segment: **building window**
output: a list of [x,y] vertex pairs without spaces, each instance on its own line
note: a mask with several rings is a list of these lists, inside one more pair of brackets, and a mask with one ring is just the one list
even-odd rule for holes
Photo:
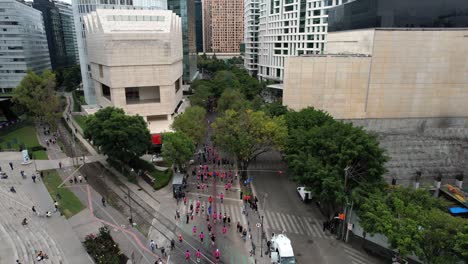
[[101,83],[102,96],[108,99],[109,100],[111,100],[111,96],[110,87],[106,85],[102,84]]
[[180,90],[181,86],[180,77],[175,83],[175,93],[176,93]]
[[103,67],[100,63],[99,65],[99,75],[102,79],[103,77]]
[[158,86],[152,86],[148,87],[129,87],[125,88],[126,105],[127,104],[133,104],[154,103],[160,103],[160,87]]

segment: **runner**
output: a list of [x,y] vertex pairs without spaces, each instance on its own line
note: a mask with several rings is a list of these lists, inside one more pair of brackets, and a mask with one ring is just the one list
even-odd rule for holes
[[185,254],[185,258],[186,262],[189,262],[190,258],[190,254],[191,255],[189,251],[190,250],[186,250]]
[[220,256],[220,254],[219,249],[216,249],[215,253],[216,261],[219,262]]
[[180,243],[182,243],[183,239],[182,238],[182,234],[179,234],[178,238]]
[[203,244],[204,239],[204,235],[203,230],[199,235],[200,240]]
[[200,263],[201,259],[201,252],[199,248],[196,253],[196,259],[197,263]]
[[192,231],[193,231],[193,235],[195,236],[197,232],[197,228],[194,224]]
[[223,226],[222,231],[224,236],[226,236],[227,229],[226,226]]

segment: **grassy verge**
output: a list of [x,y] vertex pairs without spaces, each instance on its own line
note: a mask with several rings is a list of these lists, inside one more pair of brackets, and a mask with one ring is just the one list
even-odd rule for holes
[[0,131],[0,148],[8,150],[18,151],[21,149],[28,149],[30,156],[32,153],[32,158],[40,160],[48,160],[47,155],[40,145],[36,134],[36,130],[34,126],[26,122],[22,122],[11,126]]
[[87,116],[76,115],[74,116],[73,117],[73,118],[78,125],[84,130],[85,128],[85,122],[87,118]]
[[153,187],[156,190],[158,190],[166,186],[167,186],[171,179],[173,174],[172,169],[170,169],[170,168],[165,171],[160,171],[155,169],[154,171],[148,173],[155,179]]
[[84,93],[85,92],[76,90],[72,92],[72,97],[74,102],[73,107],[73,111],[76,112],[80,112],[81,110],[81,105],[85,105],[86,103],[84,97]]
[[[62,182],[62,180],[58,174],[56,170],[49,170],[44,172],[44,177],[43,181],[49,193],[53,199],[58,201],[60,210],[64,214],[67,219],[81,211],[84,207],[80,200],[76,196],[73,192],[66,188],[57,188]],[[57,200],[57,194],[59,194],[61,198]]]

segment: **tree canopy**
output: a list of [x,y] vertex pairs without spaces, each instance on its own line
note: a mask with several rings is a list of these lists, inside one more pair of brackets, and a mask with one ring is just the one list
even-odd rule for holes
[[[357,188],[363,188],[368,189],[377,187],[382,189],[385,184],[382,177],[386,170],[384,166],[387,159],[375,136],[368,134],[361,128],[355,127],[351,124],[336,121],[326,113],[309,108],[298,112],[292,111],[285,115],[288,128],[288,137],[286,151],[288,164],[296,180],[300,183],[311,189],[315,196],[321,203],[330,216],[337,212],[336,210],[344,203],[346,195],[350,193]],[[349,178],[345,191],[344,185],[346,168],[348,168]]]
[[195,146],[192,141],[188,136],[183,133],[179,132],[175,132],[173,133],[164,133],[162,139],[163,139],[162,154],[163,158],[170,163],[174,164],[181,169],[185,168],[185,164],[194,156]]
[[54,130],[56,127],[57,121],[60,116],[60,101],[55,91],[56,85],[55,75],[50,71],[44,71],[42,75],[38,75],[30,70],[13,92],[12,99],[18,106],[20,112],[24,112],[33,117],[44,121],[51,125]]
[[247,101],[242,93],[238,90],[230,89],[226,89],[222,94],[218,101],[217,107],[217,111],[219,112],[223,112],[229,109],[237,111],[239,111],[246,108],[250,105],[249,101]]
[[[359,211],[360,223],[366,232],[371,234],[380,233],[386,236],[391,247],[399,252],[403,256],[414,254],[425,263],[433,264],[440,263],[458,263],[463,257],[466,261],[466,246],[468,243],[468,237],[461,235],[467,227],[467,221],[463,219],[454,217],[443,211],[446,207],[441,201],[430,196],[428,190],[415,190],[401,187],[397,187],[392,189],[388,189],[384,192],[371,192],[366,198],[361,201],[361,205]],[[456,245],[465,245],[464,249]]]
[[82,80],[81,76],[80,65],[75,65],[73,66],[64,68],[57,70],[57,82],[59,87],[63,86],[64,87],[66,91],[71,91],[75,89],[81,82]]
[[151,145],[151,137],[145,121],[142,116],[133,116],[127,115],[121,108],[107,107],[98,111],[94,115],[90,115],[85,122],[86,125],[84,133],[86,138],[92,141],[94,145],[98,146],[102,152],[112,159],[118,160],[127,164],[131,161],[136,159],[145,154]]
[[284,146],[287,135],[287,131],[283,117],[272,118],[260,111],[244,110],[240,111],[226,110],[222,116],[218,117],[212,125],[213,131],[213,140],[216,146],[222,150],[236,157],[238,167],[242,174],[242,177],[245,178],[247,174],[246,172],[251,161],[259,155],[266,152],[274,149],[281,150]]
[[207,124],[205,120],[206,113],[205,109],[199,106],[193,106],[186,109],[185,112],[175,118],[171,126],[175,131],[183,133],[189,137],[195,145],[203,142],[206,134],[207,128]]

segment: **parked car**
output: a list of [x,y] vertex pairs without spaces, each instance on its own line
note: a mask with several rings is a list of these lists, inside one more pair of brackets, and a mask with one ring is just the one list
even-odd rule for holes
[[306,190],[306,187],[297,187],[297,191],[299,195],[303,202],[307,202],[311,200],[312,198],[312,192]]

